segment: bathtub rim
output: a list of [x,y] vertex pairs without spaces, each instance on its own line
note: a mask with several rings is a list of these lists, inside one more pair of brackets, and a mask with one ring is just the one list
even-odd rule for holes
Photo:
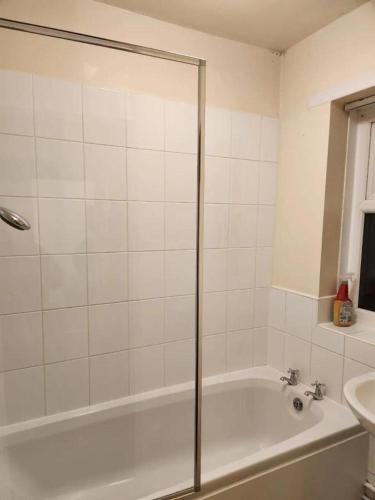
[[[129,413],[162,406],[169,403],[184,401],[190,397],[193,404],[194,382],[187,382],[125,397],[50,415],[6,425],[0,426],[0,447],[12,444],[13,438],[20,438],[20,441],[39,438],[39,430],[44,436],[50,430],[56,428],[57,432],[61,432],[107,419],[119,417]],[[203,379],[203,389],[211,388],[212,392],[220,391],[224,385],[234,385],[245,386],[252,381],[269,384],[273,389],[278,387],[286,395],[296,393],[303,401],[306,409],[314,413],[319,420],[312,428],[321,425],[326,419],[327,415],[332,417],[342,412],[338,421],[340,429],[337,431],[352,434],[362,429],[359,423],[350,410],[328,398],[315,402],[303,395],[307,387],[302,384],[291,387],[279,381],[280,372],[268,366],[261,366],[212,376]],[[302,432],[303,434],[311,430],[311,428]],[[298,434],[287,440],[295,438]]]

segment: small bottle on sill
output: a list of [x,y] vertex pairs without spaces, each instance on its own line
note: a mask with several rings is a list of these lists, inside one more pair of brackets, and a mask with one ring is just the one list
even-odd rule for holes
[[353,304],[349,296],[348,278],[344,277],[346,278],[342,279],[334,302],[333,321],[336,326],[343,327],[347,327],[353,325]]

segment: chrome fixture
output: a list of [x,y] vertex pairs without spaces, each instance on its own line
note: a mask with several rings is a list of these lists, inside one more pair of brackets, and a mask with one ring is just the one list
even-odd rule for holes
[[283,382],[287,382],[288,385],[290,385],[294,386],[298,384],[299,370],[297,369],[288,368],[288,373],[290,373],[290,377],[284,376],[280,377],[280,380]]
[[325,392],[325,384],[320,383],[316,380],[315,382],[311,384],[314,388],[315,386],[315,391],[305,391],[304,395],[307,396],[311,396],[315,400],[322,400],[324,396]]
[[295,410],[299,412],[303,410],[303,404],[302,400],[298,397],[295,397],[293,400],[293,406]]
[[32,227],[31,226],[27,220],[23,217],[12,210],[8,209],[4,207],[0,207],[0,219],[1,219],[9,225],[14,228],[20,230],[28,230]]

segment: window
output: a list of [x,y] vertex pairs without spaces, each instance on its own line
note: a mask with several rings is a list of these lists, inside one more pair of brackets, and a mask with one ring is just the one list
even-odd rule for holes
[[347,163],[345,186],[342,238],[341,245],[340,274],[353,273],[354,279],[351,291],[354,306],[358,308],[357,313],[369,311],[375,316],[375,168],[375,106],[371,105],[366,108],[350,112]]

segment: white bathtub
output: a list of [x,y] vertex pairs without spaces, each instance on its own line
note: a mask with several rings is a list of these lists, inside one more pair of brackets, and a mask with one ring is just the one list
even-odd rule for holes
[[[1,499],[24,500],[126,500],[155,498],[192,485],[193,469],[193,394],[191,384],[184,384],[56,415],[41,418],[0,428],[3,485],[7,482],[12,486],[2,494]],[[257,475],[291,461],[363,434],[363,430],[349,410],[329,400],[313,401],[303,396],[306,386],[289,387],[279,381],[280,373],[270,368],[262,367],[209,378],[204,383],[202,464],[205,495],[214,490]],[[304,403],[304,410],[298,413],[291,403],[297,395]]]

